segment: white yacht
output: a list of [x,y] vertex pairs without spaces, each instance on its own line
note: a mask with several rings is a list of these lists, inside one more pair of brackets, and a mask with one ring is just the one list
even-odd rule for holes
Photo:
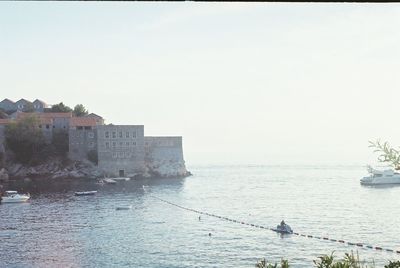
[[16,191],[5,191],[5,193],[1,198],[1,202],[4,203],[14,203],[25,202],[30,199],[30,195],[29,194],[25,195],[26,194],[20,194]]
[[391,169],[384,170],[382,171],[374,169],[370,166],[367,166],[368,171],[370,174],[370,176],[364,177],[359,182],[363,185],[376,185],[395,184],[400,184],[400,173],[395,172]]

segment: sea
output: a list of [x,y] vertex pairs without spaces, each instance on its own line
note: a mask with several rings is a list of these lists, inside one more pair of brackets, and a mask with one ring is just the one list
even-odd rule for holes
[[[383,250],[368,249],[367,245],[400,251],[400,186],[368,187],[360,185],[359,179],[367,174],[364,166],[337,165],[333,166],[245,165],[200,165],[188,167],[194,175],[186,178],[154,179],[142,179],[120,182],[116,185],[101,185],[87,179],[54,181],[40,180],[3,185],[7,189],[31,193],[31,200],[24,204],[0,204],[0,267],[203,267],[254,267],[259,260],[264,258],[272,264],[286,258],[293,267],[316,267],[312,261],[325,254],[333,254],[339,259],[352,252],[367,264],[382,267],[390,260],[400,260],[400,254]],[[281,235],[268,229],[279,224],[283,219],[297,234]],[[75,196],[74,191],[98,190],[95,196]],[[221,218],[200,214],[194,211],[213,214]],[[314,237],[346,241],[341,243]],[[117,210],[117,207],[131,207],[127,210]],[[359,243],[364,246],[351,245],[346,242]],[[237,223],[222,218],[235,219]]]

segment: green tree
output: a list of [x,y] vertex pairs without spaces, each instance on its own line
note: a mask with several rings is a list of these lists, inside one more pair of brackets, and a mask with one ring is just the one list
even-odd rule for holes
[[69,107],[63,104],[63,102],[59,102],[61,103],[53,105],[52,106],[50,110],[50,112],[72,112],[72,109]]
[[88,115],[88,110],[81,104],[77,104],[74,108],[73,112],[75,116],[79,117]]
[[5,140],[6,148],[10,149],[15,155],[16,160],[21,163],[26,164],[30,163],[34,157],[38,157],[40,153],[46,146],[44,137],[42,131],[38,127],[40,121],[36,116],[32,115],[21,120],[17,122],[13,122],[7,125],[5,129]]

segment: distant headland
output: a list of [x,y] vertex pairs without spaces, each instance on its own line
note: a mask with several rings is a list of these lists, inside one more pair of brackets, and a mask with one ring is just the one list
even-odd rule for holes
[[15,102],[5,98],[0,104],[0,181],[16,178],[85,178],[112,177],[185,177],[191,175],[185,165],[181,136],[144,136],[144,125],[122,125],[106,124],[103,117],[94,113],[89,113],[82,104],[78,104],[72,109],[62,103],[50,105],[38,99],[32,102],[25,99],[21,99]]

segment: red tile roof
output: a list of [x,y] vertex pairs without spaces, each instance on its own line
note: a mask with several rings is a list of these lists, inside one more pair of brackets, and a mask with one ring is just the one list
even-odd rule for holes
[[97,124],[95,118],[91,117],[72,117],[70,120],[70,127],[83,126],[96,126]]
[[64,113],[30,113],[20,112],[16,115],[18,119],[27,117],[32,116],[36,116],[40,118],[48,118],[52,119],[57,118],[72,118],[72,112]]
[[0,125],[3,125],[8,124],[12,121],[9,119],[0,119]]

